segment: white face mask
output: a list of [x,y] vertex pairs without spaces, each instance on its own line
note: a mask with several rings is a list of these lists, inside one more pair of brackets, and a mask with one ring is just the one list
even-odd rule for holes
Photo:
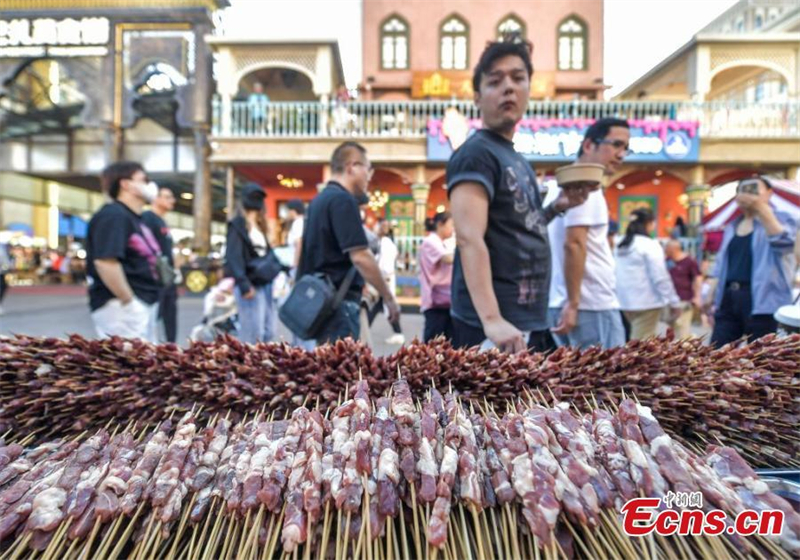
[[144,184],[140,184],[139,188],[141,196],[144,198],[147,203],[152,203],[158,195],[159,187],[155,182],[151,181]]

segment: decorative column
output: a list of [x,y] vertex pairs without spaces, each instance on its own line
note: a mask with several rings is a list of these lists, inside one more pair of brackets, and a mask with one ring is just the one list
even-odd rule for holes
[[415,205],[415,210],[414,215],[415,219],[414,228],[414,232],[415,236],[423,236],[425,233],[424,225],[427,213],[427,203],[430,191],[430,185],[427,183],[414,183],[411,187],[412,195]]
[[690,236],[697,236],[703,219],[706,202],[710,193],[710,187],[705,184],[693,184],[686,187],[686,194],[688,197],[688,216],[689,220],[688,227]]
[[228,165],[226,168],[226,181],[225,185],[226,189],[226,197],[227,219],[232,220],[235,212],[235,172],[232,165]]
[[212,208],[212,198],[210,165],[208,160],[209,154],[209,148],[207,138],[207,131],[203,128],[197,126],[194,130],[195,146],[195,170],[193,210],[194,218],[194,248],[199,254],[204,255],[208,254],[210,247]]

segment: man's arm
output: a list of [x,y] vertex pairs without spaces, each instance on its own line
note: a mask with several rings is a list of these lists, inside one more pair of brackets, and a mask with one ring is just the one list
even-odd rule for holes
[[578,309],[581,296],[581,287],[585,270],[589,226],[573,226],[566,228],[566,238],[564,248],[564,274],[567,293],[567,299],[562,310],[559,323],[552,331],[557,334],[567,334],[576,326]]
[[133,292],[128,282],[121,264],[117,259],[94,259],[94,265],[99,277],[112,294],[124,304],[131,302],[134,296]]
[[389,320],[392,322],[399,317],[399,309],[396,302],[395,296],[384,279],[383,275],[375,258],[369,249],[365,247],[348,251],[351,262],[368,283],[375,287],[383,298],[389,311]]
[[692,304],[699,309],[702,308],[702,289],[704,281],[702,274],[697,274],[693,281],[693,291]]
[[488,225],[489,198],[485,188],[480,183],[464,182],[452,189],[450,197],[451,207],[464,276],[471,299],[483,326],[485,335],[502,350],[519,351],[524,350],[526,345],[521,332],[505,320],[501,315],[498,302],[493,289],[490,256],[484,238]]
[[302,237],[301,237],[294,241],[294,257],[293,268],[297,269],[299,265],[301,256],[302,248]]

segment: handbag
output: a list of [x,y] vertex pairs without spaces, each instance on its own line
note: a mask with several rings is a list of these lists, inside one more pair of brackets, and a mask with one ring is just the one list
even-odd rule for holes
[[305,274],[295,284],[286,300],[279,310],[279,318],[288,329],[301,339],[314,339],[324,324],[335,312],[341,304],[355,277],[356,271],[355,267],[351,267],[341,285],[336,289],[328,276],[324,274]]
[[280,273],[288,268],[280,261],[271,246],[265,255],[251,260],[246,267],[247,278],[255,285],[265,285],[271,283]]
[[157,257],[156,264],[156,270],[160,281],[163,286],[168,287],[172,286],[176,283],[177,274],[174,267],[171,265],[167,256],[162,254]]

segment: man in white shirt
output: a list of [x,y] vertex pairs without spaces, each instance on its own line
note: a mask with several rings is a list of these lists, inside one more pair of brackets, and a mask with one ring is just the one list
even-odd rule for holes
[[292,253],[292,263],[291,267],[294,272],[299,264],[301,250],[304,224],[305,207],[302,201],[298,199],[294,199],[287,202],[288,217],[291,221],[291,225],[287,237],[287,244],[290,248]]
[[[573,346],[581,348],[597,345],[607,348],[625,344],[625,337],[616,290],[615,266],[612,252],[607,239],[609,219],[608,207],[602,189],[591,193],[585,203],[569,210],[548,224],[552,261],[552,275],[549,298],[549,320],[554,339],[559,346]],[[630,132],[628,123],[622,119],[606,118],[597,121],[588,128],[579,150],[577,162],[603,165],[610,176],[618,170],[629,149]],[[548,193],[548,200],[556,199],[561,189],[557,186]]]

